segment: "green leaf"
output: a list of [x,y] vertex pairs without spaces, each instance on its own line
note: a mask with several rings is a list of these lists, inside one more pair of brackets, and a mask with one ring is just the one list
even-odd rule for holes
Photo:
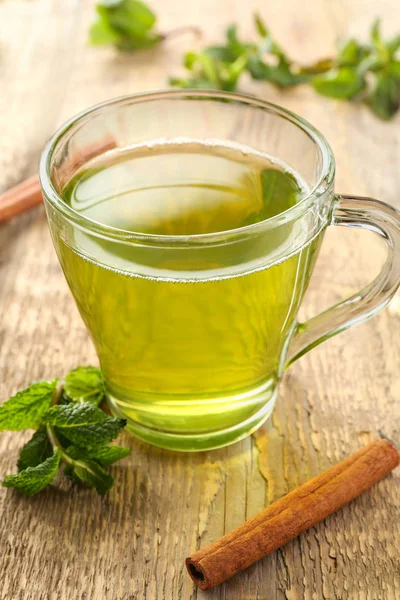
[[384,120],[389,120],[396,114],[400,107],[400,80],[395,73],[388,71],[390,72],[377,73],[375,84],[367,99],[368,104],[375,114]]
[[98,20],[92,27],[90,31],[90,42],[96,44],[104,44],[115,45],[121,50],[131,51],[149,47],[154,45],[160,41],[162,36],[153,30],[156,21],[156,17],[153,11],[145,4],[138,0],[104,0],[97,4],[96,8],[98,15]]
[[248,61],[248,65],[247,67],[249,72],[254,79],[258,80],[269,81],[271,76],[271,66],[266,64],[257,56],[250,56]]
[[184,66],[190,71],[191,76],[187,78],[169,78],[170,84],[180,88],[217,89],[231,91],[235,89],[237,84],[238,79],[246,67],[247,61],[247,54],[242,54],[232,60],[221,60],[226,57],[230,59],[234,56],[228,48],[212,46],[199,53],[187,52],[184,58]]
[[271,168],[272,169],[264,169],[261,173],[261,181],[263,197],[264,213],[263,219],[268,218],[281,213],[288,208],[295,205],[300,198],[301,190],[295,177],[289,172]]
[[227,67],[226,72],[222,71],[222,78],[224,82],[224,89],[227,89],[227,85],[231,91],[236,88],[237,81],[242,73],[245,69],[247,65],[248,60],[246,55],[241,55],[231,64]]
[[99,409],[89,402],[83,402],[81,403],[72,403],[68,405],[60,405],[52,407],[47,413],[44,418],[45,422],[56,428],[56,434],[60,433],[64,437],[77,446],[89,449],[97,448],[108,443],[115,438],[126,424],[126,420],[107,416],[103,411]]
[[380,18],[376,18],[372,25],[370,34],[371,40],[375,46],[380,46],[383,42],[381,34],[380,25]]
[[244,53],[247,53],[251,48],[256,49],[256,46],[253,44],[245,43],[241,42],[238,38],[236,25],[230,25],[227,29],[226,33],[227,43],[226,47],[229,51],[231,56],[230,61],[234,60]]
[[310,76],[303,73],[296,73],[292,72],[290,63],[283,57],[280,58],[277,65],[275,66],[264,63],[258,56],[251,56],[248,60],[247,68],[254,79],[266,81],[272,83],[281,88],[291,87],[309,80]]
[[216,88],[219,88],[219,82],[218,69],[215,60],[209,55],[205,52],[197,54],[197,59],[200,64],[206,79],[214,84]]
[[400,34],[398,34],[387,43],[387,46],[390,53],[391,57],[395,57],[394,56],[400,48]]
[[387,68],[387,73],[396,79],[400,80],[400,59],[399,61],[393,60],[394,61],[390,62]]
[[[289,172],[285,171],[281,171],[276,168],[270,168],[261,170],[260,177],[260,184],[262,196],[262,208],[256,213],[254,213],[243,222],[243,225],[250,225],[265,220],[282,213],[289,208],[295,205],[302,197],[303,191],[299,185],[297,179]],[[279,241],[284,239],[284,235],[277,234]]]
[[84,460],[91,459],[103,466],[108,466],[122,459],[130,454],[132,450],[115,445],[112,446],[103,446],[93,450],[85,450],[74,446],[70,446],[66,449],[66,453],[73,459],[77,460],[80,459]]
[[363,76],[361,75],[354,69],[346,67],[343,67],[339,69],[334,69],[324,74],[316,76],[312,81],[312,84],[314,88],[319,94],[333,98],[340,99],[348,99],[353,97],[365,88],[365,81]]
[[83,483],[82,482],[82,480],[78,477],[75,475],[74,468],[71,466],[66,466],[63,471],[64,474],[68,479],[74,483],[79,484]]
[[58,381],[57,379],[51,382],[39,382],[34,384],[23,390],[18,392],[0,407],[0,431],[7,430],[18,431],[29,428],[36,428],[39,424],[44,414],[48,409],[51,403]]
[[[210,46],[205,49],[205,53],[215,60],[222,62],[229,63],[235,60],[236,56],[229,47],[220,45],[220,46],[216,45],[214,46]],[[193,64],[193,63],[189,65],[185,64],[185,65],[189,70]],[[187,54],[193,54],[192,52]],[[197,54],[194,55],[197,56]]]
[[122,42],[122,38],[121,34],[114,30],[104,18],[100,18],[97,22],[93,23],[89,31],[89,40],[92,45],[117,45]]
[[237,45],[238,44],[240,45],[237,35],[237,26],[234,24],[232,24],[227,28],[226,32],[226,36],[229,43],[233,46]]
[[324,58],[326,59],[321,59],[309,65],[303,66],[299,68],[299,74],[311,75],[315,75],[327,72],[333,67],[334,63],[333,59],[329,58]]
[[90,460],[81,460],[76,462],[76,466],[67,468],[64,472],[68,478],[75,482],[83,482],[87,487],[92,488],[94,487],[99,494],[102,495],[106,494],[114,485],[114,478],[98,464],[94,461]]
[[34,434],[32,438],[25,444],[21,451],[17,465],[19,471],[22,471],[28,467],[35,467],[42,463],[53,454],[53,448],[51,443],[49,440],[45,426],[41,426]]
[[366,51],[364,47],[360,44],[353,38],[345,41],[339,46],[337,59],[336,60],[338,66],[341,67],[354,66],[358,64],[362,58],[366,55]]
[[61,454],[57,449],[53,455],[48,458],[42,463],[33,467],[28,467],[19,473],[17,474],[7,476],[2,482],[3,487],[14,488],[27,496],[31,496],[41,491],[54,479],[59,467],[61,459]]
[[357,66],[356,71],[360,77],[364,77],[366,73],[371,72],[376,72],[381,70],[385,67],[381,60],[377,54],[373,52],[368,54],[363,58],[361,60]]
[[258,13],[254,13],[254,17],[256,28],[258,32],[261,37],[265,37],[268,35],[268,31],[266,26],[264,22]]
[[103,401],[105,393],[101,371],[97,368],[89,366],[83,367],[81,366],[69,372],[65,378],[64,385],[64,390],[66,394],[71,400],[81,402],[90,402],[97,406]]
[[92,458],[102,466],[108,466],[122,459],[131,454],[131,449],[115,445],[112,446],[105,446],[99,449],[95,452],[91,452]]
[[184,55],[184,59],[183,63],[186,69],[191,70],[195,64],[197,60],[198,56],[198,54],[194,52],[188,52]]
[[389,48],[382,38],[380,27],[380,20],[378,17],[375,21],[371,29],[371,40],[379,61],[384,65],[389,61],[391,54]]

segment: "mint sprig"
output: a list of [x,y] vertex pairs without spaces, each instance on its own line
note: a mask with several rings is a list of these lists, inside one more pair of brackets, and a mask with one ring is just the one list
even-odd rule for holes
[[218,89],[226,91],[235,91],[243,74],[248,73],[254,80],[267,82],[281,89],[292,87],[305,83],[310,84],[317,93],[330,98],[345,100],[358,100],[370,107],[377,116],[384,120],[390,120],[400,108],[400,34],[389,40],[384,40],[381,32],[379,19],[375,21],[371,28],[369,42],[363,44],[352,38],[341,43],[335,57],[323,59],[306,66],[300,64],[290,58],[272,36],[270,31],[257,13],[254,17],[257,36],[256,40],[244,41],[239,38],[237,25],[229,25],[224,44],[209,46],[197,52],[186,52],[183,63],[188,75],[181,77],[173,77],[169,79],[171,85],[186,89],[193,88]]
[[49,382],[38,382],[17,393],[0,407],[0,430],[21,430],[27,428],[37,429],[31,438],[22,448],[18,462],[18,473],[6,476],[2,483],[3,487],[12,487],[28,496],[38,493],[52,482],[62,463],[65,465],[64,474],[75,483],[80,483],[95,489],[102,495],[109,491],[114,484],[114,479],[104,468],[125,457],[130,453],[130,449],[108,445],[120,432],[126,424],[125,420],[108,416],[98,407],[105,398],[104,386],[100,370],[93,367],[78,367],[67,374],[63,386],[56,380]]

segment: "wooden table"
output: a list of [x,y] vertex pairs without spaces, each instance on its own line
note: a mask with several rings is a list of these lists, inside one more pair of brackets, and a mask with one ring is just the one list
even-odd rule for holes
[[[399,441],[400,353],[400,300],[368,323],[338,336],[301,359],[285,376],[276,410],[268,424],[252,437],[224,450],[186,456],[154,449],[125,436],[134,453],[113,470],[117,484],[106,498],[61,484],[29,500],[3,488],[0,493],[0,600],[60,599],[129,600],[273,600],[332,599],[395,600],[400,598],[400,563],[399,474],[388,477],[350,505],[208,595],[194,588],[183,567],[185,555],[223,534],[293,488],[348,455],[382,431]],[[167,75],[179,72],[181,53],[199,43],[188,35],[168,42],[163,48],[129,56],[87,46],[87,29],[93,17],[93,1],[3,0],[0,5],[0,186],[4,189],[34,172],[45,140],[63,120],[89,105],[122,94],[165,87]],[[78,364],[96,363],[95,354],[61,273],[50,239],[42,207],[0,227],[0,401],[36,378],[51,378]],[[350,35],[364,36],[378,10],[382,13],[386,33],[398,32],[400,25],[397,0],[332,2],[325,0],[270,2],[152,0],[163,30],[189,23],[200,24],[207,40],[219,40],[227,23],[239,21],[244,34],[251,32],[251,9],[258,7],[289,52],[308,61],[331,53],[338,38]],[[312,121],[330,140],[337,159],[337,186],[340,191],[371,195],[400,207],[400,120],[382,124],[366,108],[323,99],[304,86],[283,94],[267,85],[244,81],[241,89],[289,107]],[[362,287],[378,272],[384,253],[374,234],[337,229],[328,233],[303,313],[310,315]],[[25,434],[0,434],[1,476],[13,470]]]

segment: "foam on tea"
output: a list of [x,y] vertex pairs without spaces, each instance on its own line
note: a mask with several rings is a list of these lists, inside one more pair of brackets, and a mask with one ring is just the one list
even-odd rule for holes
[[[293,227],[247,237],[239,244],[221,241],[214,245],[198,243],[192,247],[187,236],[227,232],[256,224],[281,213],[298,203],[307,191],[306,185],[293,171],[270,158],[239,147],[179,140],[174,142],[157,142],[123,151],[110,152],[75,175],[63,191],[63,198],[72,208],[93,221],[128,233],[124,242],[116,242],[76,230],[72,239],[55,242],[66,277],[83,318],[90,331],[101,361],[107,390],[114,406],[128,418],[128,427],[141,437],[157,443],[157,431],[171,433],[188,434],[187,449],[191,447],[190,435],[221,431],[220,445],[226,442],[236,424],[250,421],[262,411],[266,411],[281,370],[278,358],[307,286],[321,238],[319,234],[304,245],[297,242],[306,233]],[[156,238],[148,238],[140,244],[129,232],[166,236],[181,236],[187,247],[175,248],[176,238],[158,248]]]

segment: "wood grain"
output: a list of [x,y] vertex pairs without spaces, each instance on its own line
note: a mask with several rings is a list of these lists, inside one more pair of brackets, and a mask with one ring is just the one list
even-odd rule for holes
[[[209,594],[195,590],[184,569],[184,558],[193,550],[219,537],[271,502],[343,458],[382,430],[391,438],[399,440],[400,356],[400,302],[397,298],[389,309],[364,325],[340,335],[302,358],[285,376],[274,416],[255,436],[224,450],[193,455],[180,455],[151,448],[126,436],[123,441],[133,448],[132,456],[113,469],[118,484],[103,500],[91,491],[78,491],[61,482],[30,501],[2,488],[0,492],[0,600],[62,599],[85,600],[397,600],[400,596],[400,564],[399,473],[387,478],[350,505]],[[87,47],[87,30],[93,15],[93,1],[3,0],[0,4],[0,190],[35,172],[40,149],[55,127],[78,110],[115,95],[165,87],[167,74],[179,73],[181,52],[207,40],[218,40],[228,22],[239,21],[244,34],[251,33],[251,9],[258,8],[291,54],[308,60],[331,53],[338,38],[351,34],[364,35],[379,8],[388,34],[400,29],[396,0],[360,0],[344,1],[312,0],[300,6],[293,0],[283,2],[197,0],[193,2],[152,0],[163,30],[189,23],[201,24],[205,35],[200,43],[189,36],[169,41],[164,48],[130,56],[116,55],[112,50]],[[55,376],[78,364],[96,363],[95,353],[65,284],[52,247],[42,207],[0,226],[0,401],[36,378]],[[381,124],[366,108],[325,100],[304,87],[281,94],[267,85],[243,82],[243,89],[284,105],[311,120],[328,137],[337,159],[339,191],[375,196],[400,207],[400,120]],[[384,253],[374,235],[339,229],[328,232],[302,314],[309,316],[360,288],[378,272]],[[0,435],[0,474],[12,472],[25,434]]]

